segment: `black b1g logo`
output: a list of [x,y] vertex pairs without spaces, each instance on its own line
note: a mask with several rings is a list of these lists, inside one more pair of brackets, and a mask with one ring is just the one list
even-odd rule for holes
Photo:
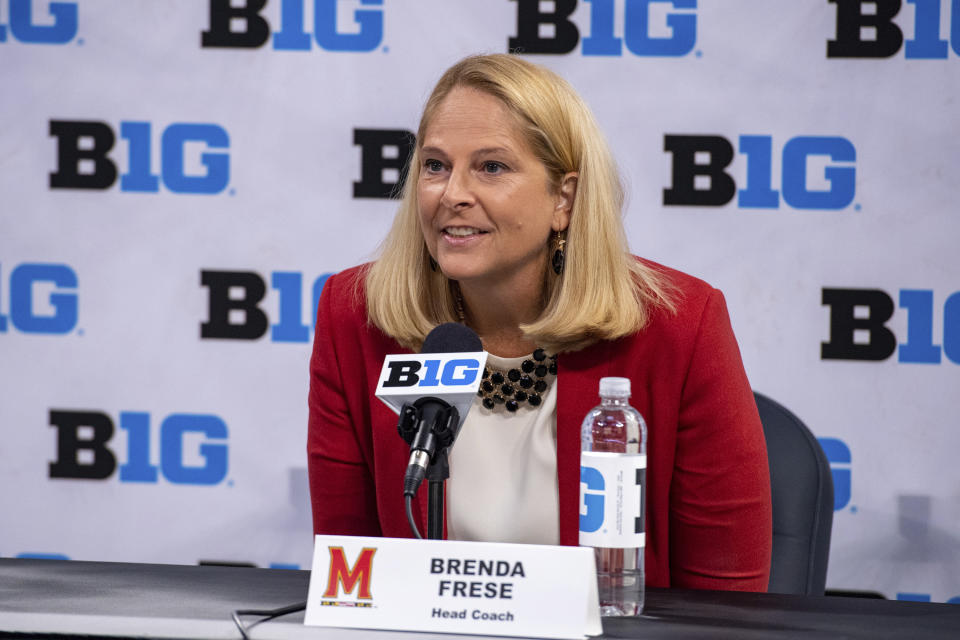
[[960,0],[950,0],[950,42],[941,38],[941,0],[907,0],[914,8],[914,36],[904,44],[904,31],[892,20],[901,12],[902,0],[827,0],[836,6],[836,37],[827,43],[827,58],[887,58],[895,56],[903,47],[906,59],[945,59],[949,56],[948,45],[952,48],[955,54],[960,55]]

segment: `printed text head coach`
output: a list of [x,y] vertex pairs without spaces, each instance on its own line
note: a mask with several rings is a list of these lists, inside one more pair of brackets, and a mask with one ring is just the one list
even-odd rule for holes
[[[645,564],[647,585],[765,591],[770,567],[771,515],[768,468],[761,426],[722,294],[701,280],[629,254],[621,221],[622,190],[614,161],[588,107],[565,81],[547,69],[508,54],[464,58],[444,74],[425,105],[399,211],[377,261],[330,277],[321,295],[310,372],[308,457],[315,532],[329,534],[409,536],[401,488],[409,451],[396,433],[396,416],[373,396],[384,355],[418,349],[431,329],[442,322],[463,322],[478,333],[488,354],[488,374],[452,452],[447,487],[446,536],[453,539],[552,544],[578,544],[580,422],[597,400],[598,379],[607,375],[630,378],[633,404],[648,422],[648,449]],[[422,531],[426,518],[426,495],[419,495],[413,506]]]

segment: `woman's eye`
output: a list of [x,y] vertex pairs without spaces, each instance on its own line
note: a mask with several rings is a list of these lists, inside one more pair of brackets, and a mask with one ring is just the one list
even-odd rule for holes
[[495,174],[500,173],[504,169],[503,165],[497,162],[490,161],[483,164],[483,169],[485,173],[491,174]]
[[438,172],[443,170],[443,164],[438,160],[426,160],[424,164],[425,168],[429,171],[434,172]]

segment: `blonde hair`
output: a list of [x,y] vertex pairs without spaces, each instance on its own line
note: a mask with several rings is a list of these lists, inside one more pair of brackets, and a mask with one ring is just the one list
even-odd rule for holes
[[549,267],[544,275],[543,311],[537,321],[520,327],[525,336],[550,352],[577,350],[601,339],[615,339],[638,331],[649,321],[651,309],[659,306],[672,311],[671,288],[664,275],[631,256],[621,220],[623,193],[616,164],[588,107],[566,81],[547,69],[506,53],[465,58],[446,71],[437,84],[424,107],[400,205],[388,237],[383,242],[379,259],[369,267],[365,277],[367,312],[371,322],[406,347],[417,350],[430,330],[442,322],[458,321],[456,306],[456,283],[432,270],[418,215],[417,186],[421,170],[420,145],[437,108],[454,88],[465,87],[481,90],[499,99],[515,116],[527,144],[544,165],[553,188],[559,189],[561,178],[570,171],[580,174],[566,237],[564,271],[558,277]]

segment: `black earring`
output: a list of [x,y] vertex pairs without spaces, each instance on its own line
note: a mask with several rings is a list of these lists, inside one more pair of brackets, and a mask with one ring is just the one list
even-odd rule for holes
[[561,232],[557,230],[555,241],[555,250],[552,259],[552,265],[554,272],[558,275],[562,274],[564,268],[565,254],[564,250],[566,242],[565,238],[561,236]]
[[432,256],[430,256],[429,259],[429,265],[432,272],[437,272],[438,270],[438,265],[436,261],[434,260]]

